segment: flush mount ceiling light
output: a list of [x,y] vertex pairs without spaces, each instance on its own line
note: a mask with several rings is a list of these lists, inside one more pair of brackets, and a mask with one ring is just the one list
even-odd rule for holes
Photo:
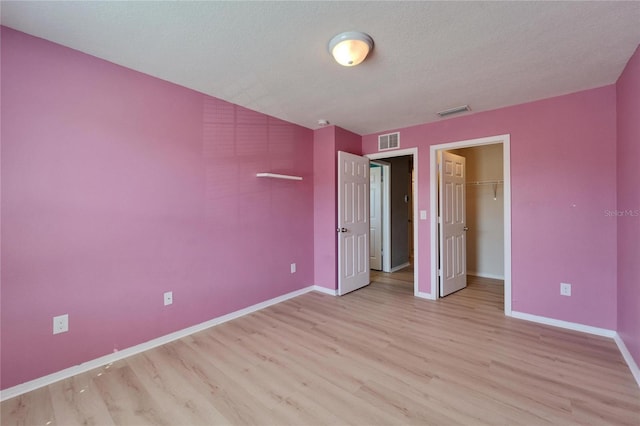
[[367,56],[370,51],[373,47],[373,40],[369,35],[359,32],[351,31],[341,33],[333,37],[329,43],[329,50],[335,59],[340,65],[347,66],[354,66],[360,64]]

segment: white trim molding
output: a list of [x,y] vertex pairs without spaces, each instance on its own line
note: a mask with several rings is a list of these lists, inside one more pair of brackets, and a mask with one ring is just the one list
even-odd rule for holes
[[557,327],[604,337],[612,338],[616,344],[631,372],[638,386],[640,387],[640,369],[630,353],[621,337],[616,331],[597,327],[550,318],[520,312],[512,311],[511,316],[515,318]]
[[317,285],[312,286],[312,290],[318,292],[334,296],[338,296],[338,290],[336,289],[331,289]]
[[467,275],[476,276],[476,277],[493,279],[500,280],[504,280],[504,275],[498,275],[474,271],[469,271],[468,269],[467,274]]
[[393,273],[405,268],[411,266],[411,264],[410,262],[406,262],[402,264],[397,266],[390,269],[390,273]]
[[424,292],[419,292],[419,291],[414,293],[414,296],[420,298],[431,300],[435,300],[436,299],[433,294],[431,294]]
[[578,323],[571,322],[525,313],[515,311],[511,311],[511,317],[529,321],[561,328],[577,331],[600,336],[612,338],[617,334],[614,330],[605,329],[586,325]]
[[312,291],[315,286],[309,286],[239,310],[207,321],[151,340],[77,365],[65,369],[0,391],[0,401],[6,400],[70,377],[92,370],[171,342],[206,329],[260,310]]
[[624,342],[618,333],[616,332],[614,336],[614,340],[616,343],[623,357],[631,371],[634,378],[640,388],[640,369],[630,353],[627,348]]

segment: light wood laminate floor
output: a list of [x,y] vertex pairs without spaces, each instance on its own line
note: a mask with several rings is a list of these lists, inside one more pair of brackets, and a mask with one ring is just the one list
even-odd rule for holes
[[395,274],[376,273],[372,285],[340,298],[312,292],[113,364],[59,382],[1,403],[2,425],[24,424],[29,425],[210,425],[217,424],[298,425],[486,424],[497,425],[640,424],[640,390],[612,340],[504,317],[502,287],[493,280],[471,279],[469,287],[437,302],[414,298],[411,272]]

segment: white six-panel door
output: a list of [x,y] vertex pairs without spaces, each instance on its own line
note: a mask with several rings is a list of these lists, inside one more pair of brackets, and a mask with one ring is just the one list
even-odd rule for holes
[[466,287],[467,280],[466,265],[466,224],[465,201],[465,158],[445,151],[444,150],[440,164],[440,174],[439,197],[441,234],[440,243],[440,297],[445,296]]
[[369,166],[369,159],[344,152],[338,150],[338,291],[340,296],[370,284],[369,256],[369,234],[370,230],[369,219]]
[[372,164],[370,168],[370,269],[377,270],[382,270],[382,167],[376,166]]

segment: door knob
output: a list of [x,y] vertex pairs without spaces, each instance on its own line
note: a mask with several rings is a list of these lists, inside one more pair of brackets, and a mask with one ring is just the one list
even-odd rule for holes
[[347,229],[345,228],[339,228],[338,227],[337,232],[342,233],[347,232]]
[[468,231],[470,229],[466,226],[464,226],[463,230],[466,231]]

